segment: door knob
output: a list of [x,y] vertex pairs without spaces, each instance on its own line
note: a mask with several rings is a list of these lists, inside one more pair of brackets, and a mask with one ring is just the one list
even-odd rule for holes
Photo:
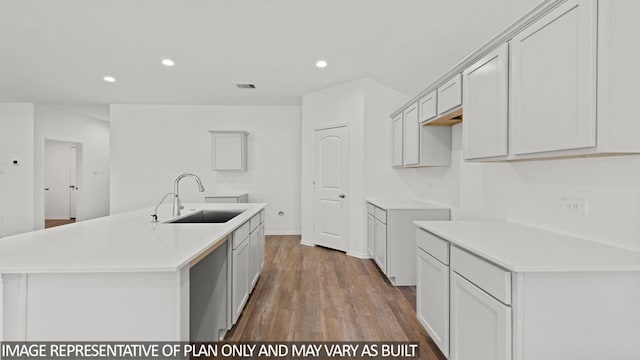
[[339,198],[344,198],[347,196],[345,194],[341,194],[340,193]]

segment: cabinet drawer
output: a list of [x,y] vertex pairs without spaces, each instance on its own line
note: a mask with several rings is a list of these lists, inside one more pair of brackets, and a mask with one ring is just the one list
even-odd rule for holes
[[247,221],[237,229],[233,232],[233,244],[232,248],[234,249],[238,248],[249,235],[250,233],[250,221]]
[[260,222],[260,214],[258,213],[251,218],[249,222],[250,222],[250,232],[252,232],[259,226]]
[[375,218],[382,222],[383,223],[387,224],[387,215],[386,211],[377,207],[375,207],[374,212]]
[[479,287],[500,301],[506,304],[511,304],[511,273],[483,259],[456,247],[452,246],[450,250],[451,260],[451,269]]
[[438,88],[437,101],[438,105],[437,107],[439,116],[442,115],[459,106],[462,104],[462,79],[461,74],[458,74],[448,82]]
[[449,263],[449,242],[438,237],[422,229],[417,229],[417,234],[416,239],[418,248],[423,250],[447,266]]
[[369,203],[367,203],[367,212],[368,214],[375,215],[374,209],[375,209],[374,205],[373,205]]

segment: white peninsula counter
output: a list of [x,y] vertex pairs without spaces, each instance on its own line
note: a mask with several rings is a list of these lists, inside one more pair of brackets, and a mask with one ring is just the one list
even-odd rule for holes
[[264,251],[264,203],[256,204],[185,204],[181,219],[201,210],[215,210],[241,213],[225,223],[169,223],[168,207],[159,213],[159,223],[150,222],[152,209],[143,209],[63,226],[16,235],[0,239],[1,309],[0,340],[5,341],[190,341],[217,340],[234,322],[244,305],[262,267]]

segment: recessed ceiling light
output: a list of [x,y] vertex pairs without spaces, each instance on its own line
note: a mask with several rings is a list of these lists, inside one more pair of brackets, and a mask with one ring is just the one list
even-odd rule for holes
[[328,65],[326,61],[324,60],[320,60],[316,62],[316,67],[320,68],[324,68]]
[[163,59],[161,62],[164,66],[171,67],[175,65],[175,62],[173,60],[166,58],[167,59]]
[[116,81],[115,77],[111,76],[104,76],[103,80],[106,82],[108,82],[112,83]]

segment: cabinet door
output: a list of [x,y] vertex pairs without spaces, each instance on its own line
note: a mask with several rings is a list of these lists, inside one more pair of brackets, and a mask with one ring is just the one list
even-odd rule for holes
[[507,143],[508,99],[508,45],[504,44],[464,71],[463,75],[464,85],[463,155],[465,159],[474,159],[487,157],[504,156],[508,153]]
[[403,129],[404,133],[403,140],[403,153],[404,165],[418,165],[420,161],[420,125],[418,117],[418,110],[417,103],[412,105],[404,111],[404,122]]
[[249,253],[250,255],[249,269],[250,287],[250,292],[252,292],[255,285],[258,279],[260,272],[260,241],[261,243],[260,235],[260,231],[256,228],[250,235],[249,239],[250,245]]
[[386,258],[387,236],[387,231],[386,225],[377,219],[375,219],[374,232],[374,242],[375,260],[382,271],[386,274]]
[[454,76],[451,80],[438,88],[437,100],[438,104],[437,108],[440,116],[462,105],[462,81],[461,74],[457,74],[459,75]]
[[393,136],[392,140],[393,142],[392,146],[393,150],[392,157],[392,166],[403,166],[403,119],[401,114],[393,120],[392,127],[392,132]]
[[471,283],[452,271],[451,278],[450,324],[451,328],[450,337],[450,360],[511,360],[511,308],[501,303]]
[[425,328],[433,340],[445,356],[446,358],[449,353],[449,267],[445,265],[421,249],[418,249],[417,262],[417,286],[416,290],[417,298],[416,306],[418,319]]
[[433,119],[437,117],[437,91],[435,90],[420,99],[418,103],[419,105],[419,121],[422,123]]
[[374,242],[375,244],[374,237],[375,219],[373,215],[368,213],[367,218],[367,245],[368,251],[370,256],[373,257],[375,256],[374,249]]
[[523,154],[592,147],[596,144],[596,0],[569,0],[513,38],[511,42],[511,113],[510,117],[511,135],[511,149],[514,154]]
[[263,266],[264,268],[265,250],[265,245],[266,247],[265,238],[264,223],[261,223],[261,224],[258,230],[259,230],[259,249],[260,253],[259,258],[259,271],[262,272]]
[[241,131],[210,131],[211,135],[211,160],[212,170],[237,170],[246,171],[246,138],[248,133]]
[[233,251],[232,294],[232,316],[233,324],[236,323],[247,301],[249,294],[249,279],[250,241],[247,239],[236,248]]

